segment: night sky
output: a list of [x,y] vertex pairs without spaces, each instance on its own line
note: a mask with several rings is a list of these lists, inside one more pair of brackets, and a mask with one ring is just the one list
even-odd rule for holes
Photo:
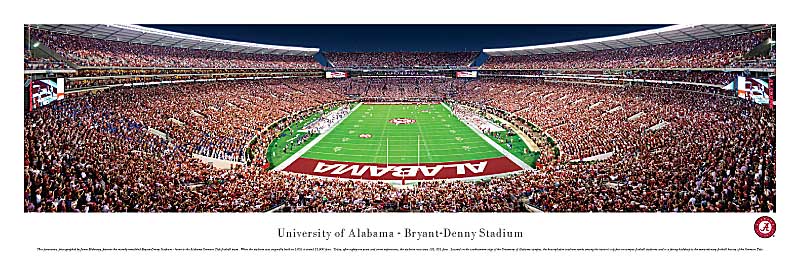
[[545,44],[616,35],[662,27],[668,25],[142,25],[149,27],[189,34],[239,41],[289,46],[312,47],[320,48],[324,52],[336,51],[351,52],[424,51],[479,51],[485,48],[497,48]]

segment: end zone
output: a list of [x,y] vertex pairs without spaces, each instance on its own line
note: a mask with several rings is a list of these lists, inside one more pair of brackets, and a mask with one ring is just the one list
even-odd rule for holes
[[409,164],[385,164],[344,162],[312,159],[300,157],[282,171],[309,175],[333,178],[388,181],[409,180],[433,180],[477,178],[521,171],[524,169],[506,157],[456,162]]

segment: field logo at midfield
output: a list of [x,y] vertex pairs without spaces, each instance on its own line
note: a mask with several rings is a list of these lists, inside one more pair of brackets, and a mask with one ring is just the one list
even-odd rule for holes
[[397,125],[407,124],[411,124],[416,122],[416,120],[408,118],[395,118],[388,121],[391,123]]
[[362,138],[370,138],[373,136],[370,134],[360,134],[359,137]]

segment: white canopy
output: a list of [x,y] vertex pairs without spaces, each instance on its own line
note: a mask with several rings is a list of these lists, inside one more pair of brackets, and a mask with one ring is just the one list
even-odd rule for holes
[[566,53],[628,48],[690,41],[714,38],[751,32],[767,29],[770,25],[762,24],[701,24],[699,25],[674,25],[661,28],[636,32],[614,36],[542,45],[506,48],[484,49],[483,51],[491,56],[505,56]]
[[240,42],[185,34],[135,25],[121,24],[32,24],[31,27],[54,32],[106,40],[152,45],[156,46],[186,48],[192,49],[244,53],[311,56],[319,52],[319,48],[312,48],[281,46],[244,42]]

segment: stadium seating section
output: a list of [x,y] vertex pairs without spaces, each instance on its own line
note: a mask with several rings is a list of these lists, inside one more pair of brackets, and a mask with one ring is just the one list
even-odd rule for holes
[[30,35],[55,51],[65,58],[81,66],[104,67],[157,67],[180,68],[284,68],[292,69],[303,68],[321,68],[320,64],[311,57],[307,56],[274,55],[264,54],[254,54],[200,50],[175,47],[157,46],[97,39],[33,29]]
[[432,52],[406,52],[344,53],[326,53],[325,55],[335,67],[402,67],[429,66],[452,67],[465,67],[470,65],[473,60],[477,57],[478,52],[458,52],[454,53]]
[[487,69],[558,69],[587,68],[720,68],[728,65],[740,59],[747,51],[760,44],[768,37],[767,31],[695,41],[619,49],[584,52],[553,54],[509,56],[492,56],[481,67]]

